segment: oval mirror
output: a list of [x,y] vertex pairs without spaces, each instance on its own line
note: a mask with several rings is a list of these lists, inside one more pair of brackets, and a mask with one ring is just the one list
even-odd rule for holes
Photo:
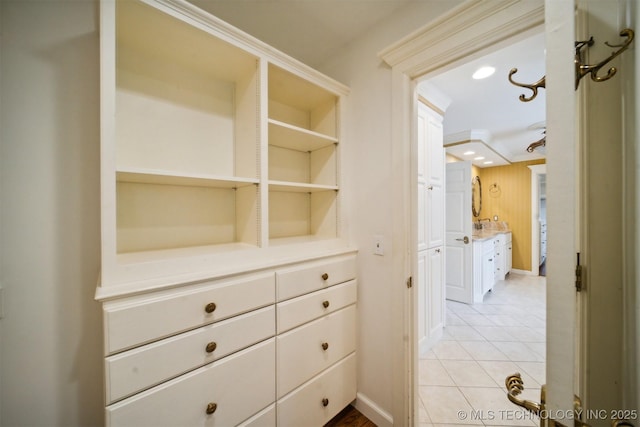
[[482,195],[481,182],[479,176],[475,176],[472,181],[472,212],[474,217],[479,218],[482,205]]

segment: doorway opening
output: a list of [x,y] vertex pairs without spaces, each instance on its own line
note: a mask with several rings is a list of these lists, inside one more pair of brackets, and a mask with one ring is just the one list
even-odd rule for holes
[[[526,66],[530,73],[544,75],[544,36],[539,33],[456,68],[429,78],[417,85],[418,99],[432,106],[430,97],[447,98],[446,107],[441,109],[444,124],[443,137],[447,163],[468,162],[473,169],[470,178],[479,177],[482,184],[482,203],[478,217],[474,219],[467,205],[446,200],[444,204],[448,210],[465,206],[463,213],[445,212],[445,235],[455,230],[448,224],[462,218],[469,223],[469,246],[479,245],[492,233],[510,231],[509,245],[490,253],[490,261],[503,250],[517,248],[515,265],[501,275],[492,271],[489,276],[492,283],[477,299],[477,290],[470,289],[471,300],[463,300],[452,292],[463,285],[449,283],[464,280],[464,263],[458,259],[463,251],[449,247],[453,240],[464,240],[462,235],[446,239],[445,259],[446,303],[443,312],[443,329],[437,338],[424,336],[433,325],[433,313],[437,312],[440,301],[429,301],[428,297],[442,294],[425,266],[433,267],[420,257],[423,252],[418,248],[418,285],[427,289],[418,288],[418,392],[415,399],[419,423],[454,424],[462,422],[454,410],[443,410],[443,396],[451,407],[478,413],[489,411],[495,413],[515,409],[504,396],[504,378],[515,372],[521,373],[527,386],[527,397],[534,401],[540,400],[540,386],[545,383],[546,329],[546,279],[539,276],[541,263],[546,259],[540,247],[545,240],[540,233],[545,227],[546,200],[541,198],[545,173],[544,152],[526,153],[527,145],[540,138],[538,124],[545,121],[544,98],[534,104],[518,104],[518,90],[507,82],[508,67],[519,65],[517,52],[526,52]],[[491,89],[475,82],[467,88],[461,81],[470,78],[472,69],[502,60]],[[482,278],[473,280],[483,266],[475,259],[467,264],[471,270],[469,287],[482,282]],[[540,45],[538,58],[531,54],[531,45]],[[418,146],[418,152],[433,154],[434,150]],[[502,100],[497,91],[512,99]],[[417,241],[430,241],[429,235]],[[421,130],[416,134],[421,145]],[[425,273],[429,279],[420,278]],[[418,212],[418,224],[422,220]]]

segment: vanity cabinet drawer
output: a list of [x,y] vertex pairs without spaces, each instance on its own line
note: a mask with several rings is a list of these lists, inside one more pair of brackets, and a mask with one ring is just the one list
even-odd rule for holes
[[351,281],[280,303],[277,304],[277,330],[279,334],[287,331],[302,324],[336,311],[356,302],[357,294],[357,284],[355,280]]
[[105,339],[105,347],[107,355],[169,336],[271,304],[275,303],[275,278],[273,273],[245,277],[234,280],[208,282],[182,288],[178,290],[173,289],[104,303]]
[[293,427],[304,426],[322,426],[356,398],[356,365],[355,354],[352,354],[305,384],[278,402],[277,407],[278,426],[289,426]]
[[108,426],[156,426],[234,426],[248,419],[275,402],[275,344],[274,339],[271,339],[203,367],[163,384],[107,407],[106,414]]
[[121,353],[106,358],[105,371],[108,391],[107,404],[160,383],[174,377],[271,337],[275,335],[275,309],[273,305],[252,312],[206,326],[175,336]]
[[282,301],[354,279],[356,274],[356,268],[355,255],[332,260],[310,263],[276,272],[278,301]]
[[277,337],[277,347],[278,397],[281,397],[355,350],[356,334],[356,308],[354,304],[350,306],[292,330]]

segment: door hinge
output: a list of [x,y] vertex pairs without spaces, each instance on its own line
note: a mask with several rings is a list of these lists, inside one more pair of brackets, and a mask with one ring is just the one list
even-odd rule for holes
[[582,272],[583,268],[581,264],[580,263],[580,253],[577,253],[577,261],[575,271],[575,284],[576,290],[577,292],[581,292],[583,288],[583,283]]
[[406,280],[406,284],[407,288],[412,288],[413,282],[412,276],[411,276]]

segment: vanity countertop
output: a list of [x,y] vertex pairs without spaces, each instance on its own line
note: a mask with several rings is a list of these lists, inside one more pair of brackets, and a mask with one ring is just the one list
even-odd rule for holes
[[473,241],[482,241],[490,239],[500,234],[506,234],[512,231],[508,229],[503,230],[491,229],[484,229],[482,230],[474,230],[472,237]]

